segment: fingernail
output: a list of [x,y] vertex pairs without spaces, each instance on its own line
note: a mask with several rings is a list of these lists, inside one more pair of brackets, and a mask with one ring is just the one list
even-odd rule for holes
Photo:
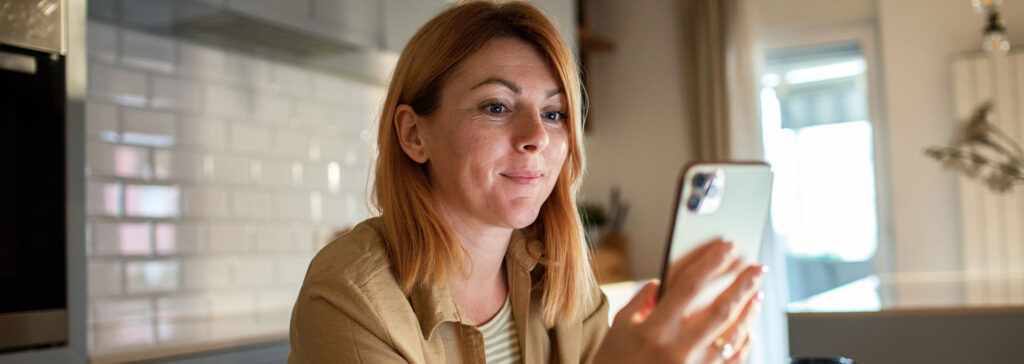
[[765,297],[765,293],[762,291],[758,291],[756,294],[756,299],[759,301],[763,301]]

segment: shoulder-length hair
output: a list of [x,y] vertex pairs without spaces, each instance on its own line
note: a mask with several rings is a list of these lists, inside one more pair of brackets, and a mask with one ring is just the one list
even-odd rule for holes
[[407,294],[417,285],[429,286],[446,282],[451,272],[467,273],[463,258],[464,250],[439,212],[433,197],[426,168],[409,158],[402,150],[393,120],[396,107],[402,104],[410,105],[419,115],[428,115],[437,109],[443,84],[453,68],[492,39],[499,37],[514,37],[536,46],[560,80],[567,99],[569,145],[567,158],[550,195],[541,207],[538,218],[527,229],[542,245],[536,257],[546,270],[541,279],[543,319],[547,325],[573,318],[593,301],[592,290],[594,279],[575,201],[585,164],[582,144],[583,98],[578,69],[573,55],[560,36],[556,27],[540,10],[524,2],[470,2],[448,9],[423,26],[410,40],[401,54],[392,77],[379,122],[378,149],[373,195],[374,205],[383,218],[387,249],[399,284]]

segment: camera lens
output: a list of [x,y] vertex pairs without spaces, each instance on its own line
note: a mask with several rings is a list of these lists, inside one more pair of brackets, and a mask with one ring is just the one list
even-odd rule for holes
[[707,183],[708,177],[705,173],[699,173],[694,176],[693,180],[693,184],[695,188],[703,188],[706,183]]
[[687,207],[691,210],[696,211],[699,206],[701,201],[700,197],[696,196],[691,196],[693,197],[690,197],[687,203]]

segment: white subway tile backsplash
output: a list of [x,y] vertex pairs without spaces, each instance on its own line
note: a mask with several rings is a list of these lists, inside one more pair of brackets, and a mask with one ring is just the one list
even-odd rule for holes
[[195,83],[190,81],[160,76],[151,77],[152,87],[151,105],[155,108],[168,109],[188,109],[192,110],[201,108],[203,103],[202,87]]
[[202,160],[200,154],[189,152],[180,152],[172,150],[153,150],[153,164],[154,176],[157,180],[180,181],[199,181],[202,171]]
[[195,44],[187,42],[180,42],[178,47],[180,55],[180,66],[183,71],[209,77],[219,77],[223,75],[226,69],[227,61],[227,54],[223,51],[219,49]]
[[290,100],[284,97],[264,94],[256,94],[254,97],[254,108],[253,115],[256,119],[280,123],[290,121],[292,113]]
[[129,321],[140,321],[149,320],[154,318],[153,301],[147,298],[145,299],[96,299],[92,304],[93,309],[90,321],[97,324],[102,324]]
[[261,160],[259,164],[260,166],[260,172],[258,176],[254,173],[251,173],[251,181],[258,184],[272,186],[278,186],[283,187],[293,184],[291,171],[292,163],[276,160]]
[[197,257],[183,260],[183,270],[184,290],[199,291],[230,287],[233,281],[233,273],[238,259],[231,257]]
[[308,253],[312,251],[313,245],[313,231],[311,227],[302,225],[271,225],[269,226],[260,226],[257,230],[256,234],[257,250],[262,253],[280,253],[284,252],[303,253]]
[[[373,128],[384,88],[343,76],[305,69],[300,66],[171,37],[156,35],[93,21],[89,23],[89,87],[86,108],[87,220],[88,286],[90,318],[101,325],[90,328],[93,349],[112,350],[122,346],[181,340],[186,337],[245,335],[283,330],[311,256],[340,228],[366,215],[364,206],[354,204],[364,190]],[[312,1],[265,0],[259,0],[250,7],[295,12]],[[226,0],[207,0],[230,6]]]
[[332,193],[338,193],[341,189],[341,171],[340,164],[334,161],[330,161],[327,165],[328,169],[327,178],[328,176],[328,191]]
[[184,216],[189,217],[209,218],[218,217],[224,217],[228,216],[228,196],[226,191],[217,189],[187,187],[189,188],[182,188],[182,211]]
[[[209,301],[204,295],[192,294],[185,294],[187,295],[162,297],[156,299],[156,316],[161,319],[186,319],[205,318],[209,313]],[[185,267],[187,270],[190,266],[186,263]]]
[[252,100],[251,94],[240,89],[231,87],[209,84],[204,89],[205,105],[205,109],[221,113],[235,115],[248,115],[250,111],[250,104]]
[[220,149],[224,147],[226,138],[225,124],[219,121],[213,120],[187,117],[183,117],[180,122],[181,128],[180,143],[186,145]]
[[89,21],[86,29],[87,33],[88,51],[90,57],[109,63],[114,63],[118,56],[118,35],[119,29],[104,23]]
[[244,183],[248,180],[249,170],[248,172],[249,164],[245,158],[232,156],[205,154],[202,159],[202,168],[204,179],[209,181],[235,184]]
[[200,317],[200,320],[181,320],[177,321],[160,319],[155,326],[158,340],[161,344],[180,343],[187,344],[195,342],[197,338],[211,338],[211,333],[212,319],[208,317]]
[[346,212],[348,216],[348,220],[344,222],[346,226],[355,226],[357,223],[370,217],[369,210],[368,211],[369,206],[363,190],[349,193],[345,196]]
[[324,106],[313,102],[303,101],[296,104],[296,119],[301,123],[305,125],[320,126],[337,121],[331,120],[331,110]]
[[255,311],[257,297],[255,292],[215,292],[211,293],[207,296],[211,305],[210,309],[212,314],[225,316],[230,315],[236,315]]
[[280,256],[276,257],[275,282],[279,284],[301,284],[306,272],[307,268],[312,257],[308,255],[290,255],[286,256]]
[[283,130],[276,130],[272,133],[275,140],[273,151],[280,154],[292,157],[296,157],[300,158],[309,155],[310,143],[310,137],[306,134],[298,132]]
[[253,228],[247,227],[246,225],[234,223],[215,223],[209,225],[209,238],[208,242],[209,252],[215,254],[219,254],[232,253],[230,254],[245,253],[251,251],[252,234],[250,232]]
[[348,221],[348,211],[345,199],[341,196],[328,194],[323,196],[323,217],[324,221],[329,223],[346,222]]
[[261,126],[236,123],[231,126],[231,144],[232,148],[239,151],[252,152],[267,152],[271,145],[272,137],[271,129]]
[[275,65],[273,70],[276,83],[282,91],[298,96],[306,96],[309,92],[311,85],[309,72],[303,69],[289,65],[280,63]]
[[180,263],[175,260],[154,260],[152,261],[134,261],[125,263],[125,272],[126,288],[129,293],[146,293],[167,292],[176,290],[179,286],[179,275]]
[[124,188],[125,215],[137,217],[166,218],[176,217],[180,215],[180,189],[178,186],[160,185],[139,185],[127,184]]
[[107,261],[100,261],[90,260],[87,265],[87,289],[89,297],[117,295],[122,293],[123,277],[121,262]]
[[235,216],[247,218],[266,218],[270,216],[272,210],[271,205],[271,195],[267,193],[248,191],[235,191],[233,195],[234,211]]
[[155,247],[158,254],[166,255],[173,254],[197,254],[205,251],[206,237],[206,230],[205,226],[195,223],[157,223],[155,227]]
[[147,98],[147,83],[145,74],[141,72],[117,68],[96,62],[90,62],[88,66],[89,78],[88,94],[89,98],[128,106],[145,107]]
[[258,309],[261,313],[265,313],[283,311],[290,311],[294,304],[298,296],[298,289],[294,288],[279,288],[277,289],[266,289],[260,290],[257,294]]
[[284,225],[265,225],[257,227],[256,234],[255,233],[257,251],[263,253],[288,251],[287,243],[290,236],[288,226]]
[[323,219],[323,198],[322,194],[318,191],[310,192],[310,216],[312,221],[317,222],[321,222]]
[[320,155],[321,159],[330,160],[341,160],[345,154],[346,146],[350,143],[348,139],[336,138],[331,138],[320,145]]
[[122,211],[122,185],[119,183],[109,183],[87,182],[87,199],[86,197],[87,213],[92,215],[120,216]]
[[286,194],[278,194],[276,197],[276,205],[274,210],[276,218],[287,219],[301,219],[306,220],[310,219],[310,199],[307,194],[295,193],[288,193]]
[[121,60],[123,64],[131,66],[164,73],[170,73],[175,70],[176,56],[176,46],[174,41],[165,37],[135,31],[130,29],[121,29]]
[[320,190],[326,190],[328,184],[327,167],[326,163],[308,163],[303,166],[303,173],[304,173],[302,182],[305,187]]
[[126,323],[114,325],[113,327],[97,327],[91,329],[91,343],[94,351],[101,350],[133,349],[145,345],[152,345],[155,341],[155,335],[152,323],[144,321],[132,321]]
[[229,53],[225,57],[224,61],[226,67],[225,71],[221,76],[231,83],[246,85],[258,85],[270,82],[271,77],[270,73],[270,69],[264,62],[260,62],[255,58],[239,54]]
[[123,108],[122,113],[122,119],[123,127],[121,139],[123,143],[159,147],[166,147],[174,145],[176,141],[177,128],[175,114],[131,108]]
[[120,130],[118,108],[112,105],[93,102],[86,102],[86,131],[91,139],[114,143],[118,142]]
[[347,96],[347,87],[345,79],[331,75],[325,74],[316,74],[312,79],[313,98],[319,101],[332,105],[339,105],[346,102]]
[[272,281],[273,277],[273,271],[274,267],[272,258],[266,257],[247,257],[238,259],[238,264],[236,268],[234,285],[240,287],[258,287]]
[[121,145],[102,143],[87,143],[86,164],[86,173],[91,176],[99,176],[122,177],[146,179],[151,178],[152,170],[147,149]]
[[103,223],[93,222],[91,226],[91,255],[147,255],[152,254],[152,226],[148,223]]

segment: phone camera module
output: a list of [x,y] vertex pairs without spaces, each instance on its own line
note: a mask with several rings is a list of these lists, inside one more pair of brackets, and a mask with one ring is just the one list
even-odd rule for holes
[[703,173],[699,173],[694,176],[694,177],[692,182],[694,187],[700,189],[704,188],[705,185],[708,181],[708,175]]
[[707,196],[712,197],[712,196],[716,196],[718,192],[718,188],[716,186],[712,185],[713,186],[709,186],[707,190]]
[[688,199],[687,203],[687,207],[692,211],[696,212],[699,207],[701,202],[701,198],[698,196],[692,196]]

